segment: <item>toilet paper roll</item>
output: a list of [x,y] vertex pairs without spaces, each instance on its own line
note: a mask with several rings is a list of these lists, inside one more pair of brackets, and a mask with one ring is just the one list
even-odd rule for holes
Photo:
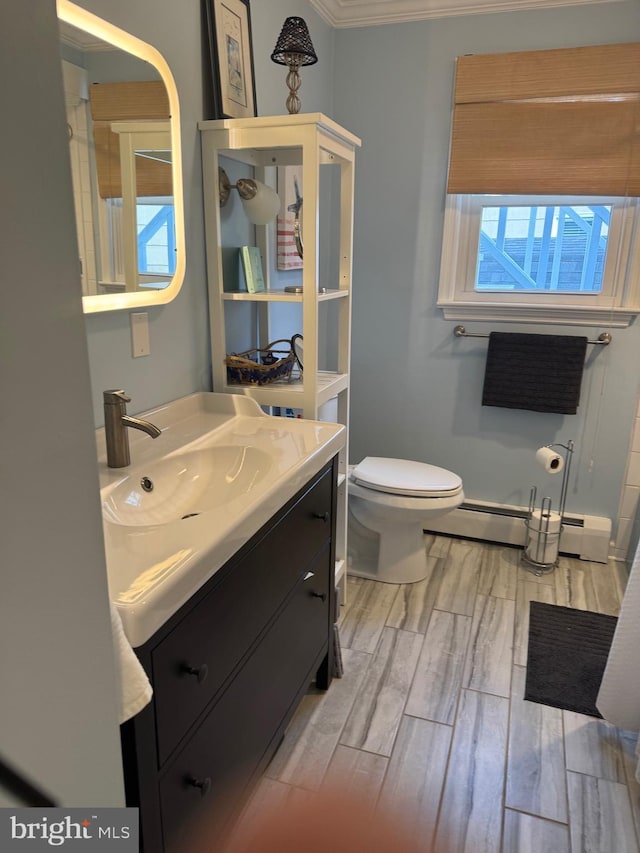
[[541,447],[536,452],[536,461],[549,473],[557,474],[563,470],[564,465],[564,461],[563,457],[548,447]]
[[535,537],[531,535],[526,551],[527,558],[533,562],[550,565],[555,563],[558,553],[557,539],[545,545]]
[[556,534],[560,532],[561,517],[559,513],[554,511],[539,510],[532,511],[530,522],[530,529],[534,531],[540,531],[543,533]]
[[532,512],[529,522],[528,541],[526,552],[528,558],[539,563],[550,564],[555,562],[558,554],[561,523],[560,513],[537,510]]

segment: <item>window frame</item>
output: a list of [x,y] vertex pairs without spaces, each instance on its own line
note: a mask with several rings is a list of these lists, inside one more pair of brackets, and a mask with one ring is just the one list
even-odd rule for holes
[[[477,266],[482,206],[497,206],[508,197],[515,204],[545,205],[583,203],[584,196],[579,197],[539,195],[515,196],[471,194],[446,195],[442,249],[437,305],[443,310],[444,318],[454,320],[507,320],[519,322],[539,322],[575,325],[603,325],[626,328],[640,311],[640,200],[633,198],[598,198],[601,203],[613,204],[603,285],[601,293],[566,293],[551,291],[478,291],[474,289]],[[482,197],[487,199],[487,205],[477,203]]]
[[[97,283],[108,292],[125,289],[126,285],[125,278],[122,215],[122,198],[99,198],[98,203],[97,223],[100,252],[100,271]],[[151,288],[160,292],[170,285],[173,273],[145,273],[138,271],[138,292]],[[137,204],[164,204],[165,197],[142,197],[142,201],[137,200]]]

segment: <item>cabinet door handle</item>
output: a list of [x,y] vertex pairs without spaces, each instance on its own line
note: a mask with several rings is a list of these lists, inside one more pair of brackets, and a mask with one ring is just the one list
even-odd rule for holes
[[190,776],[191,777],[187,777],[187,783],[192,786],[200,790],[200,795],[203,797],[207,796],[211,789],[212,781],[210,777],[205,777],[204,779],[200,780]]
[[327,594],[325,593],[312,592],[311,594],[313,598],[314,597],[321,599],[324,603],[327,599]]
[[314,512],[313,517],[326,523],[328,523],[330,519],[330,514],[329,512],[325,512],[323,513],[315,513]]
[[192,675],[196,678],[198,683],[203,683],[206,679],[208,675],[208,666],[205,664],[195,667],[190,666],[186,664],[182,666],[181,671],[186,674]]

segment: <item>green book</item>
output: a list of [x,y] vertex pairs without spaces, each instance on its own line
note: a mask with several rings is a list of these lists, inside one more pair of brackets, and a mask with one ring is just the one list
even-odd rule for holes
[[254,293],[263,292],[265,288],[260,250],[254,246],[241,246],[240,251],[245,278],[248,293]]

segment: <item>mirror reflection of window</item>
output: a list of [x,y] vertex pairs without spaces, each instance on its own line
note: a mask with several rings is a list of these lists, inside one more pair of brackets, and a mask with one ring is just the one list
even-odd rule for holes
[[175,234],[173,202],[171,198],[138,198],[136,207],[137,223],[138,270],[142,284],[145,276],[157,277],[158,275],[166,277],[166,285],[175,272]]
[[[173,211],[170,135],[168,125],[169,106],[166,90],[161,81],[126,81],[91,85],[89,91],[95,149],[99,204],[109,208],[110,230],[101,233],[101,241],[107,250],[103,252],[103,269],[109,269],[104,286],[117,290],[120,284],[128,292],[147,288],[162,289],[170,283],[175,267],[175,234]],[[162,233],[167,251],[174,252],[173,259],[165,258],[163,271],[157,270],[154,275],[149,266],[149,253],[157,255]],[[112,234],[122,234],[119,246]],[[154,217],[148,215],[152,206],[156,208]]]
[[[136,221],[138,288],[163,289],[169,285],[176,269],[175,216],[173,198],[169,197],[140,197],[136,199]],[[102,241],[106,249],[102,262],[103,268],[109,270],[109,278],[113,283],[110,287],[105,281],[101,282],[102,292],[123,290],[126,264],[122,237],[122,198],[111,198],[104,200],[106,212],[106,224],[105,231],[109,238]]]
[[[176,270],[176,234],[172,176],[172,153],[167,90],[158,73],[151,65],[75,28],[61,22],[61,51],[69,132],[69,144],[83,296],[166,289],[171,283]],[[163,131],[159,135],[131,136],[129,155],[133,163],[124,168],[121,161],[127,123],[139,130],[158,127],[158,122],[163,122]],[[129,197],[134,212],[129,217],[122,187],[124,173],[135,175]],[[112,131],[115,126],[125,130],[122,134]],[[126,231],[128,220],[131,228],[130,236]]]

